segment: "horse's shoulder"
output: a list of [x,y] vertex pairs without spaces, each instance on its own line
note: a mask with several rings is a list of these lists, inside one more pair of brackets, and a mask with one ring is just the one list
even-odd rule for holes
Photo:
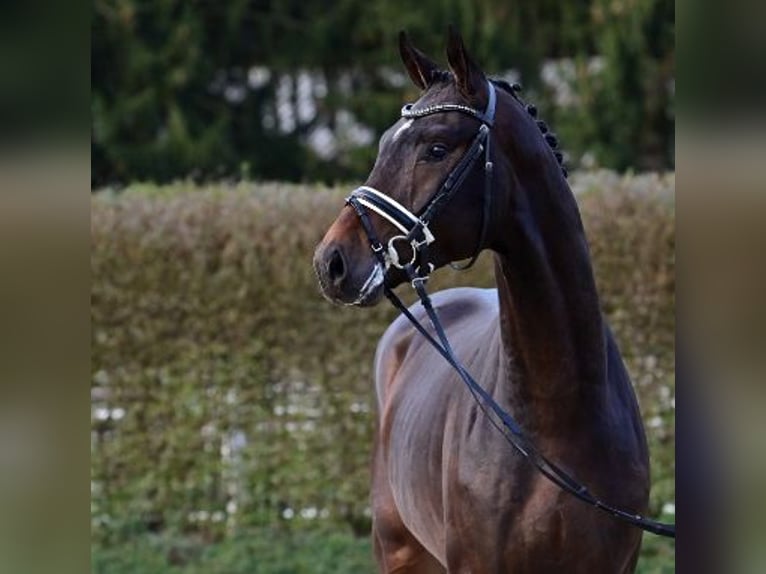
[[444,290],[437,292],[432,296],[432,300],[437,311],[459,314],[463,318],[470,316],[471,313],[482,312],[487,312],[496,313],[498,308],[497,290],[493,288],[487,289],[468,287],[461,287]]
[[[447,330],[457,323],[470,320],[485,324],[485,320],[497,314],[497,294],[495,289],[484,289],[463,287],[438,291],[431,295],[433,306],[440,320]],[[415,337],[417,330],[404,315],[400,314],[388,327],[379,341],[376,354],[375,367],[378,378],[396,370],[403,360],[411,344],[416,341],[420,344],[427,344],[423,337]],[[425,326],[431,324],[422,305],[418,302],[409,307],[410,313]]]
[[[482,315],[486,313],[497,314],[497,289],[485,289],[462,287],[448,289],[436,292],[431,295],[431,301],[441,322],[446,326],[456,321],[473,318],[477,313]],[[400,314],[389,326],[382,336],[378,346],[378,353],[384,352],[392,348],[409,342],[417,331],[404,314]],[[424,324],[429,324],[429,320],[423,306],[418,302],[409,307],[409,311],[416,319]]]
[[[484,289],[463,287],[449,289],[436,292],[431,295],[432,304],[451,341],[455,344],[460,344],[453,336],[457,333],[479,333],[486,329],[491,320],[497,316],[497,293],[495,289]],[[420,347],[429,344],[404,315],[400,314],[388,327],[378,343],[374,366],[376,390],[380,401],[385,401],[388,394],[387,390],[409,356],[416,356]],[[409,307],[410,313],[431,332],[430,321],[422,305],[418,302]]]

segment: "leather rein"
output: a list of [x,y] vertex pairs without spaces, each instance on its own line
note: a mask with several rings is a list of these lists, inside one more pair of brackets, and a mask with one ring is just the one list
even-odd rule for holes
[[[596,497],[569,473],[543,455],[527,437],[515,419],[496,402],[471,376],[454,353],[424,285],[435,266],[428,260],[428,246],[436,240],[428,227],[436,213],[460,188],[471,169],[483,152],[485,180],[482,230],[476,252],[463,270],[473,265],[484,246],[490,213],[493,164],[490,155],[490,130],[493,125],[496,105],[495,85],[488,80],[488,103],[484,112],[459,104],[439,104],[417,109],[411,104],[405,105],[400,115],[404,118],[414,119],[434,114],[454,111],[472,116],[481,122],[479,130],[462,157],[451,171],[442,185],[417,216],[392,198],[369,186],[362,186],[353,191],[346,201],[356,212],[368,238],[371,249],[385,272],[392,266],[404,271],[420,299],[436,334],[435,339],[385,283],[383,292],[391,302],[413,325],[416,329],[456,371],[491,424],[500,432],[504,439],[550,481],[580,500],[627,523],[652,533],[675,539],[675,525],[662,523],[617,508],[605,503]],[[368,210],[373,211],[388,221],[401,232],[390,239],[385,247],[380,241],[370,219]],[[406,250],[404,255],[399,251],[402,247]]]

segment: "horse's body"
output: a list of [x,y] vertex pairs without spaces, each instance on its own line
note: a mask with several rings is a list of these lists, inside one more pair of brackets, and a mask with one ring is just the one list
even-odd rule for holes
[[[379,345],[375,364],[378,422],[373,468],[372,502],[376,551],[384,572],[600,572],[633,572],[641,538],[637,530],[617,523],[554,486],[513,450],[490,425],[459,377],[402,316],[389,327]],[[607,332],[608,366],[614,385],[603,396],[584,399],[575,424],[560,425],[560,431],[534,433],[534,439],[541,450],[568,468],[576,470],[578,477],[606,499],[635,509],[645,504],[646,486],[624,478],[645,474],[640,431],[640,422],[627,375],[611,335]],[[496,291],[463,288],[439,292],[432,299],[460,360],[501,405],[507,405],[528,431],[535,421],[527,408],[514,402],[513,368],[504,355]],[[575,401],[574,397],[553,398],[545,408],[555,414],[557,401]],[[411,309],[425,321],[421,306]]]
[[[576,204],[556,161],[529,114],[509,92],[498,92],[496,120],[492,132],[494,170],[491,208],[483,218],[482,172],[472,173],[433,222],[434,242],[429,257],[436,267],[471,255],[477,245],[494,250],[497,290],[458,289],[437,293],[432,299],[457,356],[477,381],[517,420],[541,452],[577,477],[598,497],[620,507],[642,513],[647,505],[649,479],[647,449],[636,401],[617,348],[601,314],[586,243]],[[438,572],[484,574],[507,572],[624,573],[634,569],[642,533],[561,491],[509,446],[490,423],[454,370],[402,317],[387,330],[378,347],[375,365],[378,419],[373,468],[372,503],[376,556],[382,573]],[[381,150],[367,184],[415,210],[420,209],[462,154],[476,131],[476,121],[459,113],[450,112],[396,123],[381,139]],[[374,305],[382,296],[382,267],[373,256],[357,214],[347,207],[329,230],[315,255],[315,266],[323,291],[331,300],[348,304]],[[482,109],[487,105],[486,80],[454,33],[447,47],[452,74],[446,78],[431,61],[402,38],[402,57],[412,80],[426,92],[415,107],[458,101]],[[392,286],[406,279],[398,269],[385,268],[385,282]],[[396,231],[375,215],[377,233],[391,237]],[[422,306],[414,306],[412,312],[423,320]]]

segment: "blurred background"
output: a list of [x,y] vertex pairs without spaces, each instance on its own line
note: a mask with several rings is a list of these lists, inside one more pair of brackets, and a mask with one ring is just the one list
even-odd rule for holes
[[[91,536],[94,573],[352,573],[373,571],[368,499],[369,461],[374,416],[371,368],[375,344],[394,314],[385,306],[365,310],[339,309],[321,299],[311,268],[312,250],[342,205],[349,187],[365,178],[376,156],[378,136],[397,119],[402,104],[418,97],[398,60],[397,32],[406,28],[417,46],[442,63],[447,24],[455,23],[476,59],[489,75],[523,84],[523,96],[559,136],[590,241],[603,307],[619,340],[641,404],[652,457],[651,517],[675,522],[675,4],[669,0],[502,1],[314,1],[150,2],[94,1],[91,19]],[[645,534],[639,573],[675,572],[675,543]],[[485,255],[471,273],[439,272],[432,286],[493,285],[490,260]]]
[[399,0],[269,1],[194,2],[94,0],[91,33],[91,137],[92,184],[96,187],[142,180],[164,182],[186,177],[197,181],[246,178],[315,182],[362,179],[375,156],[377,138],[398,114],[403,101],[417,96],[399,61],[396,33],[405,28],[419,47],[442,63],[448,23],[456,24],[473,54],[489,74],[523,84],[526,98],[535,102],[562,138],[570,165],[624,170],[668,170],[674,167],[674,119],[675,65],[674,1],[662,0],[499,1],[425,0],[416,4]]

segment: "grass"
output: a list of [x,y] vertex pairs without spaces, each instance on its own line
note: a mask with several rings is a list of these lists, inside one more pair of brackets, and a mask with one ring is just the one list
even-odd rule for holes
[[127,544],[111,548],[93,548],[92,561],[94,574],[333,574],[348,574],[375,571],[370,538],[356,538],[349,534],[319,530],[294,533],[269,529],[261,529],[231,537],[220,542],[204,545],[188,540],[143,536]]
[[[106,548],[95,546],[92,552],[92,573],[97,574],[356,574],[377,572],[373,557],[372,544],[369,537],[356,537],[349,533],[323,530],[295,532],[260,529],[230,537],[220,542],[204,544],[192,539],[182,540],[145,535],[117,547]],[[636,572],[640,574],[666,574],[674,572],[675,543],[647,533],[644,538],[641,555]]]

